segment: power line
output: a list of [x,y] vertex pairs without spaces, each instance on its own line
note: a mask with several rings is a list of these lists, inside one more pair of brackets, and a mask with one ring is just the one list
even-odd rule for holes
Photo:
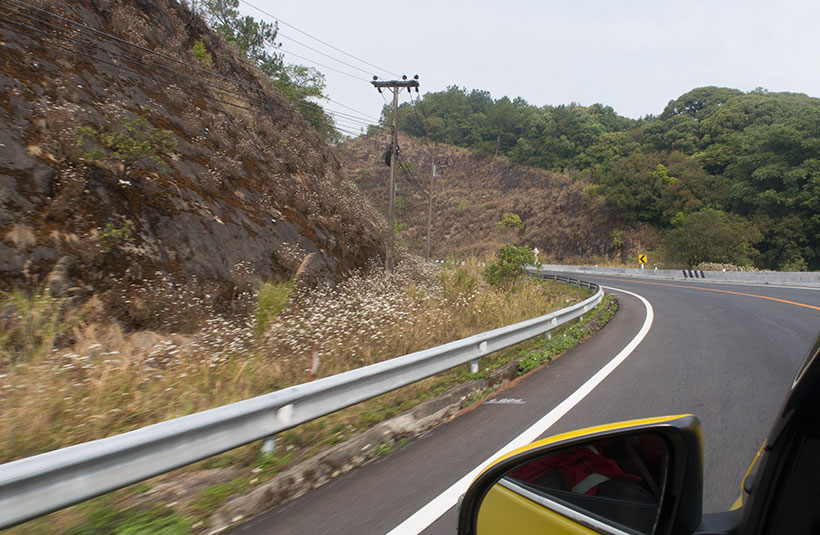
[[[17,20],[7,19],[7,23],[37,33],[41,32],[42,25],[58,33],[52,36],[76,44],[100,48],[99,43],[103,42],[98,36],[112,40],[149,55],[181,65],[195,72],[217,78],[259,95],[265,95],[262,90],[238,79],[232,79],[214,72],[120,38],[52,12],[26,3],[19,0],[9,0],[17,5],[16,14],[28,17],[19,11],[20,8],[25,8],[62,22],[73,27],[91,41],[74,38],[64,34],[68,29],[43,20],[31,19]],[[110,50],[105,50],[110,57],[149,67],[159,68],[169,73],[177,79],[181,76],[197,80],[214,90],[259,104],[269,105],[270,101],[250,94],[245,94],[220,86],[202,76],[183,73],[164,65],[155,63],[149,66],[144,62],[145,58],[128,54],[125,50],[115,53]],[[105,64],[136,75],[144,77],[158,84],[162,83],[154,78],[136,70],[86,54],[75,49],[65,47],[55,43],[56,46],[66,51],[92,60],[98,63]],[[248,111],[253,111],[252,109],[199,92],[195,92],[200,96],[204,96],[224,104]],[[337,101],[333,102],[362,115],[366,115]],[[290,100],[291,104],[304,107],[304,102]]]
[[[260,90],[240,81],[234,80],[175,58],[149,49],[61,16],[55,13],[44,10],[17,0],[11,0],[12,2],[77,27],[81,32],[104,36],[115,41],[129,46],[146,53],[184,66],[194,71],[205,73],[254,92],[260,94]],[[48,27],[60,33],[57,37],[80,44],[95,46],[92,42],[78,40],[62,33],[67,29],[45,21],[29,19],[36,24]],[[232,91],[198,76],[197,78],[215,89],[238,96],[254,99],[253,97]],[[142,59],[128,54],[124,49],[120,54],[106,51],[110,56],[118,56],[139,64],[145,65]],[[85,35],[97,43],[102,43],[101,39],[92,36]],[[169,70],[168,67],[155,63],[153,66]],[[41,30],[35,26],[28,26],[36,32]],[[183,74],[176,71],[170,71],[176,74]],[[136,71],[131,71],[138,74],[143,75]],[[102,61],[95,58],[91,58],[97,61]],[[13,20],[8,21],[14,25]]]
[[316,41],[360,62],[388,74],[399,77],[399,75],[388,70],[373,64],[332,45],[296,27],[250,3],[245,0],[240,0],[240,2],[252,8],[284,25],[293,29],[300,33],[309,37]]
[[371,116],[356,114],[351,114],[347,112],[343,112],[329,108],[326,108],[329,113],[335,113],[341,115],[348,116],[352,118],[358,118],[364,120],[372,121],[377,122],[379,121]]
[[330,112],[329,115],[340,120],[363,125],[367,126],[373,124],[372,122],[359,119],[347,116],[345,116]]
[[313,64],[338,73],[352,78],[361,81],[367,82],[369,81],[356,75],[351,74],[333,67],[328,66],[305,57],[289,51],[288,51],[280,47],[276,49],[279,50],[286,54],[290,55]]
[[229,82],[234,82],[233,80],[203,68],[190,64],[178,59],[152,50],[132,42],[117,37],[81,23],[27,3],[20,0],[8,0],[13,3],[47,15],[82,29],[105,37],[148,53],[161,57],[165,59],[182,65],[194,70],[200,71],[211,76],[215,76]]
[[291,37],[284,35],[280,33],[277,33],[277,37],[281,37],[289,40],[297,44],[328,58],[359,71],[371,76],[374,74],[372,71],[365,70],[323,52],[317,49],[303,43]]
[[332,102],[342,107],[366,117],[368,115],[356,109],[346,105],[334,100],[329,97],[324,97],[324,99],[330,102]]
[[[87,58],[97,63],[107,65],[132,74],[148,79],[161,86],[164,82],[136,70],[117,63],[104,60],[58,43],[51,43],[56,47],[75,55]],[[262,100],[251,96],[240,94],[204,80],[198,79],[213,90],[242,98],[259,103],[267,103]],[[12,20],[4,17],[4,22],[21,30],[28,30],[32,32],[40,32],[42,28],[23,20]],[[253,109],[220,99],[212,94],[208,94],[195,90],[190,85],[185,88],[196,94],[216,101],[225,104],[248,111],[253,111]],[[144,63],[125,54],[117,54],[107,51],[112,58],[130,62],[139,63],[147,67]],[[167,68],[161,65],[152,65],[152,66],[169,72],[179,81],[181,76],[192,78],[191,76]],[[92,43],[71,38],[61,34],[58,38],[81,45],[90,46],[96,46]],[[60,29],[43,21],[37,21],[42,26],[47,26],[53,29]],[[23,31],[19,31],[23,35],[31,35]]]
[[334,129],[341,133],[346,134],[352,136],[358,136],[362,133],[358,132],[355,132],[351,131],[338,127],[334,127]]

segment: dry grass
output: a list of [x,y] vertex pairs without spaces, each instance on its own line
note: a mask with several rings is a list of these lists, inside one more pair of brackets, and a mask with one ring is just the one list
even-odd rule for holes
[[[152,331],[126,332],[116,323],[102,323],[93,300],[80,308],[48,296],[27,296],[18,292],[4,295],[0,311],[0,420],[0,461],[7,461],[106,436],[301,383],[308,379],[314,345],[320,359],[317,377],[335,374],[542,314],[581,299],[581,294],[563,285],[522,284],[515,293],[500,293],[482,283],[478,262],[442,269],[410,257],[403,259],[392,278],[377,269],[350,278],[333,290],[293,291],[283,311],[266,319],[265,332],[257,333],[260,308],[240,318],[211,317],[193,334],[161,334]],[[172,318],[175,307],[189,311],[191,302],[163,301],[162,312]],[[182,291],[175,295],[181,299],[189,296]],[[273,307],[280,307],[281,293]]]

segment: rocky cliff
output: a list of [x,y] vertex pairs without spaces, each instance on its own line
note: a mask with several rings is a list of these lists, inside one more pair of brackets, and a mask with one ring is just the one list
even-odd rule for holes
[[43,287],[50,275],[52,290],[88,293],[159,276],[217,282],[224,290],[248,281],[291,277],[310,253],[313,276],[332,282],[380,253],[383,221],[345,175],[333,150],[311,131],[297,110],[251,65],[186,9],[172,0],[77,0],[66,3],[55,0],[8,0],[0,9],[0,289],[23,285]]

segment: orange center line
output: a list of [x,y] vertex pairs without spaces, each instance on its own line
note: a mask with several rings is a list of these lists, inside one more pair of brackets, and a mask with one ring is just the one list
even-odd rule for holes
[[[816,310],[820,311],[820,307],[803,303],[797,302],[771,297],[754,294],[717,289],[696,287],[667,283],[640,281],[634,281],[630,280],[627,282],[633,282],[637,284],[657,285],[680,288],[729,294],[763,299],[780,302],[792,305]],[[624,279],[617,278],[595,277],[605,280],[620,281],[624,281]]]

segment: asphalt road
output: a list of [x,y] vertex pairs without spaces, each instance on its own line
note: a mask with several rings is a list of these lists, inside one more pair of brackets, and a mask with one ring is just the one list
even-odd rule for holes
[[[542,420],[530,439],[593,425],[643,417],[688,413],[697,414],[703,425],[705,470],[704,513],[727,509],[738,495],[740,479],[763,440],[800,363],[820,327],[820,291],[801,288],[695,283],[653,282],[622,278],[584,277],[601,284],[621,302],[620,311],[604,329],[569,352],[510,387],[495,394],[494,400],[430,431],[399,450],[347,474],[297,500],[269,512],[233,530],[235,534],[333,533],[346,534],[424,533],[453,535],[455,528],[454,498],[463,492],[464,477],[524,431]],[[648,334],[609,375],[568,411],[562,402],[620,353],[650,320]],[[555,421],[543,422],[544,415],[561,416]],[[638,296],[650,303],[651,311]]]

